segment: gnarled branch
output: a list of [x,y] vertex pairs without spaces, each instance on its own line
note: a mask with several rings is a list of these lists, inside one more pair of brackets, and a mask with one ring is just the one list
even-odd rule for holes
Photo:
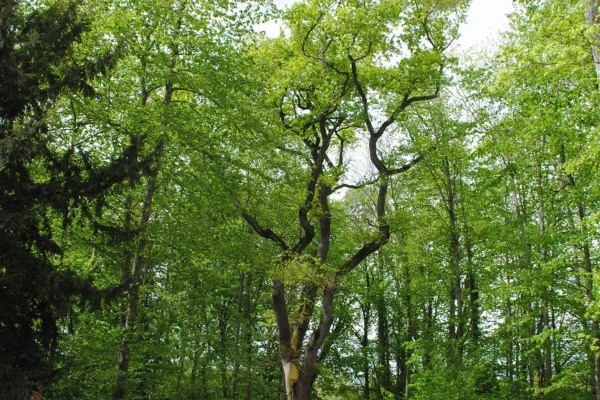
[[246,213],[242,213],[242,216],[253,229],[254,231],[262,237],[272,241],[276,244],[283,250],[286,251],[290,249],[286,242],[271,229],[269,228],[262,228],[257,221],[256,218]]

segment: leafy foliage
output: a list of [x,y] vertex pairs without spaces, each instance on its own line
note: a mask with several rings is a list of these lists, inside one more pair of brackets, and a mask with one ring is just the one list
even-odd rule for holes
[[[477,61],[452,50],[469,2],[454,0],[304,1],[279,11],[271,3],[187,0],[75,1],[5,2],[0,11],[0,372],[1,398],[226,399],[548,399],[587,399],[600,397],[600,311],[598,297],[598,220],[600,200],[597,176],[599,111],[598,13],[593,1],[521,0],[497,51]],[[280,37],[269,38],[255,32],[255,25],[276,17],[283,21]]]

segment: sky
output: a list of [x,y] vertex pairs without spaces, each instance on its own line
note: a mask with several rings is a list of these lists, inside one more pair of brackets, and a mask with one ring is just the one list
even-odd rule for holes
[[506,15],[514,10],[512,0],[473,0],[467,15],[466,23],[462,25],[460,32],[461,36],[458,42],[461,48],[465,49],[475,46],[481,46],[496,40],[500,32],[508,28],[508,19]]
[[[466,22],[460,29],[461,36],[457,43],[460,48],[464,50],[473,47],[480,47],[492,43],[498,38],[498,34],[508,27],[508,20],[506,14],[513,11],[512,0],[473,0],[470,9],[468,13]],[[267,36],[274,37],[279,35],[280,22],[270,21],[257,27],[258,30],[264,30]],[[294,0],[275,0],[275,4],[281,8],[287,5],[294,3]]]

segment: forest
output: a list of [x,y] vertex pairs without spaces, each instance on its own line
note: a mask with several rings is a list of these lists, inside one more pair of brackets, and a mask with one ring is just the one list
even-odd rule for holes
[[[279,8],[270,0],[3,0],[0,4],[0,399],[231,400],[600,400],[600,21],[598,0],[515,0],[509,25],[496,44],[468,52],[455,46],[470,6],[470,0],[300,0]],[[276,19],[282,26],[275,38],[255,27]]]

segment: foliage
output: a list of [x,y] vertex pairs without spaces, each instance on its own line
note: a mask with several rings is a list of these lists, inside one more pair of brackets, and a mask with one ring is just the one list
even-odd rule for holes
[[[8,399],[62,398],[165,399],[491,399],[587,399],[600,396],[600,312],[598,296],[598,223],[600,192],[597,180],[599,101],[597,58],[600,21],[590,1],[520,0],[498,50],[478,60],[451,50],[469,2],[454,0],[304,1],[278,11],[271,3],[186,0],[74,1],[4,2],[0,14],[0,397]],[[255,25],[277,16],[283,23],[280,37],[269,38],[255,32]]]

